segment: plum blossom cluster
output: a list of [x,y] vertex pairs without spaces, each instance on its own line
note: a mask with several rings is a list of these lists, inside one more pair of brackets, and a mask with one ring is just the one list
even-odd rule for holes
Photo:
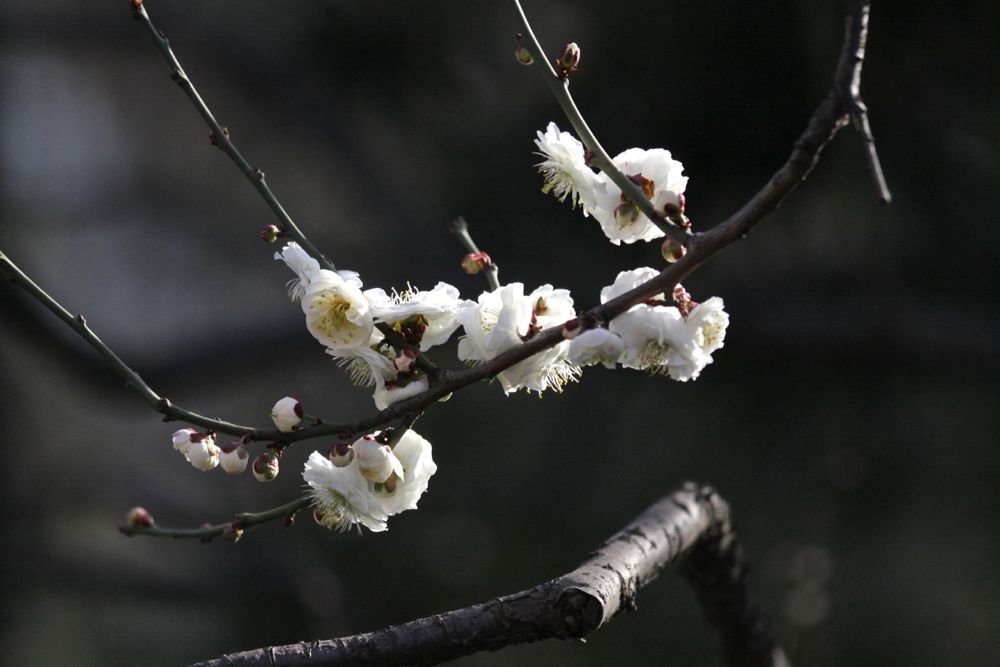
[[427,490],[429,479],[436,471],[429,442],[412,430],[407,430],[392,447],[389,432],[377,432],[367,435],[351,444],[342,443],[333,447],[326,456],[314,451],[306,462],[303,476],[312,498],[314,518],[320,525],[342,531],[362,526],[374,532],[386,531],[388,517],[416,508],[421,495]]
[[[535,143],[543,160],[536,165],[544,180],[543,193],[551,193],[561,202],[569,199],[572,206],[581,208],[585,216],[592,216],[597,220],[608,239],[614,244],[648,241],[665,236],[664,232],[645,216],[635,203],[622,194],[621,190],[604,172],[596,172],[590,167],[586,150],[582,143],[570,134],[559,130],[555,123],[550,123],[544,132],[538,131]],[[688,179],[683,173],[683,165],[672,158],[668,150],[630,148],[611,159],[617,168],[640,187],[657,211],[681,226],[686,226],[684,192]]]
[[[713,297],[701,303],[696,303],[682,286],[678,286],[669,299],[662,293],[634,306],[608,324],[607,328],[596,327],[581,332],[578,321],[564,329],[564,336],[571,340],[567,354],[569,362],[583,366],[600,363],[610,368],[620,363],[624,367],[668,376],[674,380],[685,381],[697,379],[704,367],[713,361],[712,354],[723,346],[729,318],[719,297]],[[647,267],[619,273],[614,283],[602,289],[601,298],[602,304],[658,276],[657,270]]]

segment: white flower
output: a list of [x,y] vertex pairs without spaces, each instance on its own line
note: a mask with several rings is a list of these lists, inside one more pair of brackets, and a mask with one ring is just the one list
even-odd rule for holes
[[386,485],[378,490],[378,498],[384,511],[390,516],[412,509],[416,509],[419,498],[426,491],[430,477],[436,472],[437,467],[432,457],[432,448],[429,442],[412,430],[408,430],[400,439],[393,450],[393,454],[397,457],[404,471],[401,481],[397,480],[395,485]]
[[379,349],[379,343],[385,337],[376,329],[373,333],[368,346],[349,349],[328,349],[327,353],[334,357],[340,366],[345,367],[346,371],[356,385],[381,387],[386,381],[390,381],[396,379],[397,373],[393,358],[388,355],[390,351],[383,351]]
[[356,441],[352,446],[355,456],[355,461],[361,474],[367,479],[377,483],[383,483],[395,473],[401,479],[404,474],[403,466],[390,447],[377,441],[374,435],[368,435]]
[[353,463],[343,467],[335,466],[326,456],[314,451],[306,463],[302,477],[309,486],[317,519],[322,525],[344,531],[356,525],[362,525],[374,532],[386,531],[388,514],[370,487],[370,482],[362,476],[358,466]]
[[[638,287],[659,275],[659,272],[654,269],[647,267],[643,267],[633,270],[620,272],[612,285],[603,288],[600,295],[601,303],[605,303],[629,291]],[[656,300],[665,300],[665,296],[663,292],[654,295],[650,298]]]
[[[432,291],[418,291],[411,289],[390,295],[380,288],[368,289],[364,293],[370,304],[373,319],[377,323],[383,322],[391,325],[405,335],[409,330],[419,337],[421,351],[426,351],[432,347],[446,342],[459,325],[455,318],[459,306],[463,303],[456,288],[444,282],[439,282]],[[408,320],[412,326],[407,328]]]
[[273,407],[271,413],[272,420],[279,431],[287,433],[292,432],[299,428],[303,420],[303,410],[298,400],[292,397],[286,397],[279,400]]
[[[614,165],[627,176],[635,180],[658,211],[665,214],[666,205],[679,206],[679,195],[684,192],[688,179],[682,175],[684,165],[671,158],[670,152],[663,149],[646,150],[632,147],[613,158]],[[639,240],[646,241],[662,237],[664,233],[637,208],[634,203],[623,197],[621,190],[602,172],[598,177],[600,183],[594,188],[595,204],[591,211],[612,243],[618,245],[623,241],[628,244]]]
[[376,406],[379,410],[383,410],[393,403],[418,395],[428,390],[429,386],[426,376],[422,375],[413,379],[405,385],[401,385],[395,382],[389,382],[378,387],[375,391],[373,396]]
[[373,324],[367,301],[361,291],[362,283],[356,272],[321,269],[317,261],[308,255],[297,243],[291,242],[275,255],[275,259],[283,260],[299,278],[290,283],[289,293],[293,300],[300,300],[306,319],[308,331],[320,342],[329,348],[353,349],[368,344],[373,328]]
[[307,330],[321,343],[330,349],[343,351],[367,346],[372,335],[374,325],[367,300],[357,285],[347,280],[338,272],[322,269],[312,275],[301,296],[301,304],[306,317]]
[[[481,294],[477,304],[470,302],[458,311],[458,319],[467,334],[459,341],[458,358],[467,361],[483,361],[491,359],[531,338],[541,330],[553,326],[561,326],[575,315],[572,299],[567,290],[553,289],[551,285],[544,285],[525,296],[522,283],[511,283],[493,291]],[[540,393],[546,389],[561,390],[565,383],[576,380],[581,370],[566,360],[567,340],[562,342],[514,365],[498,374],[503,390],[508,394],[521,388]]]
[[249,461],[249,455],[245,446],[240,443],[233,443],[222,448],[221,451],[219,464],[224,471],[231,474],[240,474],[247,468]]
[[[663,303],[656,305],[641,303],[632,307],[625,313],[612,320],[608,327],[610,331],[619,335],[626,346],[620,360],[623,367],[644,370],[657,374],[669,375],[673,379],[683,381],[696,379],[706,364],[711,363],[711,356],[696,340],[700,334],[704,340],[705,324],[716,323],[719,316],[712,305],[697,321],[706,323],[689,326],[678,308]],[[619,273],[614,284],[603,289],[601,293],[602,304],[644,283],[659,274],[653,269],[646,267]],[[652,296],[653,300],[664,301],[663,292]],[[711,334],[715,329],[708,327]]]
[[567,356],[569,362],[578,366],[594,365],[600,363],[609,368],[614,368],[624,351],[624,344],[619,335],[606,329],[598,327],[590,329],[579,334],[570,341]]
[[686,322],[687,327],[692,333],[692,337],[696,345],[709,355],[718,349],[723,347],[726,332],[729,322],[729,315],[725,312],[723,299],[717,297],[711,297],[694,308],[689,315]]
[[539,150],[537,154],[546,159],[536,165],[546,181],[542,189],[543,193],[552,192],[561,203],[569,196],[572,207],[581,206],[585,215],[592,211],[596,205],[595,190],[598,186],[598,175],[587,165],[583,145],[569,133],[560,131],[554,122],[550,122],[544,133],[538,131],[535,143]]

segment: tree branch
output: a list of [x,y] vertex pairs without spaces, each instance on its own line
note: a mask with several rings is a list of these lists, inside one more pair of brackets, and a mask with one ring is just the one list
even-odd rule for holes
[[236,525],[241,529],[245,529],[271,521],[279,519],[286,519],[309,505],[312,501],[312,496],[306,495],[280,506],[257,513],[241,513],[236,515],[234,520],[226,523],[205,525],[199,528],[191,529],[165,528],[153,524],[148,526],[138,525],[125,525],[119,526],[119,531],[127,536],[140,535],[156,537],[187,538],[196,538],[206,541],[223,534],[227,528]]
[[535,36],[528,20],[518,0],[512,0],[513,7],[521,23],[527,42],[524,46],[528,49],[535,61],[541,64],[543,77],[547,86],[576,132],[580,140],[590,151],[592,155],[590,163],[605,173],[619,188],[642,212],[646,217],[665,233],[668,238],[682,245],[687,244],[691,237],[688,232],[675,225],[656,209],[640,187],[619,170],[587,124],[569,91],[569,76],[560,77],[553,68],[544,50]]
[[570,573],[530,589],[479,604],[365,634],[252,650],[198,663],[204,667],[244,665],[432,665],[481,651],[552,638],[568,639],[588,636],[620,613],[634,608],[637,591],[654,580],[665,568],[678,562],[697,593],[707,616],[717,625],[729,665],[744,667],[779,667],[787,664],[783,652],[769,632],[768,625],[747,580],[746,565],[730,521],[728,504],[710,488],[689,484],[659,501],[596,549],[586,561]]
[[206,104],[181,66],[170,46],[169,42],[153,24],[141,0],[134,0],[131,4],[133,17],[146,26],[171,70],[171,77],[185,93],[209,127],[211,143],[218,147],[229,157],[255,188],[280,222],[280,228],[285,235],[293,238],[328,269],[335,270],[336,266],[318,250],[297,226],[265,181],[265,173],[250,164],[236,148],[230,137],[228,128],[221,125]]

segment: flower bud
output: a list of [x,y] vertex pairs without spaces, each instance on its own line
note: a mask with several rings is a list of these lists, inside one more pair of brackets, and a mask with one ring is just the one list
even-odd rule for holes
[[379,443],[374,436],[369,435],[355,442],[352,447],[355,453],[360,472],[366,478],[377,483],[383,483],[394,473],[403,478],[404,473],[402,464],[394,454],[389,446]]
[[661,253],[664,259],[670,263],[674,263],[683,257],[687,251],[686,247],[670,239],[666,239],[661,246]]
[[271,417],[278,430],[286,433],[295,431],[301,425],[304,413],[300,403],[294,397],[285,397],[277,402],[272,409],[271,413]]
[[465,255],[461,263],[462,268],[467,274],[474,275],[484,270],[492,265],[492,261],[489,255],[483,251],[478,253],[470,253]]
[[189,463],[198,470],[205,471],[211,470],[219,465],[221,452],[220,448],[214,444],[214,437],[209,436],[203,438],[198,442],[192,444],[185,455]]
[[269,224],[261,230],[260,237],[264,242],[271,243],[284,236],[283,231],[277,226],[273,224]]
[[387,382],[380,388],[376,389],[373,395],[374,402],[379,410],[383,410],[392,404],[420,394],[428,390],[429,384],[426,375],[421,374],[414,377],[404,384],[403,379]]
[[296,514],[288,514],[283,520],[283,527],[290,528],[294,526],[296,518]]
[[173,447],[186,456],[193,443],[199,441],[202,436],[198,431],[188,428],[175,431],[172,436]]
[[224,541],[232,543],[238,542],[242,537],[244,530],[239,522],[234,522],[223,529],[222,537]]
[[564,45],[555,63],[557,72],[560,78],[564,78],[569,74],[576,70],[581,58],[581,51],[576,43],[569,43]]
[[129,510],[126,516],[126,521],[127,525],[134,528],[139,527],[150,527],[154,525],[154,520],[152,516],[145,508],[137,506]]
[[519,45],[515,52],[515,57],[518,62],[523,65],[529,65],[533,64],[534,60],[532,55],[528,49],[521,45]]
[[328,453],[328,458],[335,467],[345,467],[350,464],[354,457],[354,452],[349,443],[342,442],[331,447]]
[[240,442],[235,442],[225,446],[221,450],[220,461],[220,465],[225,472],[232,474],[238,474],[243,472],[247,468],[249,461],[249,455],[245,446]]
[[254,461],[252,467],[252,471],[256,481],[267,482],[274,480],[278,475],[279,471],[279,463],[277,458],[273,453],[267,452],[259,455]]

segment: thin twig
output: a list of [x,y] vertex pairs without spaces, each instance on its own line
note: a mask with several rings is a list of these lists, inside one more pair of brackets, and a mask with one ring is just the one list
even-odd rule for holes
[[432,665],[474,653],[551,638],[572,639],[589,635],[623,611],[633,608],[638,590],[653,581],[665,568],[680,561],[708,616],[722,622],[720,636],[729,665],[744,667],[777,667],[788,664],[774,638],[746,575],[746,565],[732,528],[727,503],[710,488],[689,484],[659,501],[595,550],[585,562],[568,574],[535,587],[468,607],[359,635],[265,648],[232,654],[198,664],[205,667],[264,665]]
[[892,196],[885,178],[870,125],[866,106],[860,95],[862,67],[864,62],[870,10],[870,1],[855,2],[856,6],[846,17],[848,33],[852,35],[851,43],[841,51],[841,61],[838,66],[838,74],[835,84],[842,105],[845,106],[855,128],[862,138],[869,172],[872,177],[881,202],[884,206],[892,202]]
[[211,142],[222,150],[228,156],[251,183],[277,218],[284,235],[292,237],[311,255],[318,260],[328,269],[335,270],[336,266],[318,250],[297,226],[265,181],[265,173],[250,164],[237,149],[231,139],[229,129],[219,123],[194,86],[173,52],[167,39],[153,24],[143,3],[132,3],[132,17],[145,24],[171,70],[171,77],[185,93],[209,127]]
[[120,532],[129,536],[139,535],[152,537],[193,538],[207,541],[222,534],[228,528],[237,524],[240,529],[245,529],[278,519],[284,519],[293,515],[310,504],[312,500],[312,496],[306,495],[280,506],[264,511],[256,513],[243,513],[236,515],[233,521],[212,525],[208,525],[195,529],[184,529],[166,528],[155,525],[141,526],[123,525],[118,527]]
[[682,245],[687,244],[691,238],[690,233],[671,223],[664,214],[658,211],[640,187],[619,170],[587,124],[569,92],[569,78],[557,75],[535,35],[527,18],[518,0],[511,0],[522,26],[528,43],[523,44],[529,51],[536,62],[541,64],[543,77],[548,87],[576,132],[580,140],[590,151],[592,155],[590,163],[605,173],[642,212],[650,221],[663,231],[668,238]]
[[[474,241],[469,231],[467,221],[461,216],[453,220],[449,226],[449,230],[458,240],[469,253],[476,254],[483,254]],[[497,290],[500,286],[498,275],[499,268],[490,256],[490,262],[483,272],[492,290]]]

